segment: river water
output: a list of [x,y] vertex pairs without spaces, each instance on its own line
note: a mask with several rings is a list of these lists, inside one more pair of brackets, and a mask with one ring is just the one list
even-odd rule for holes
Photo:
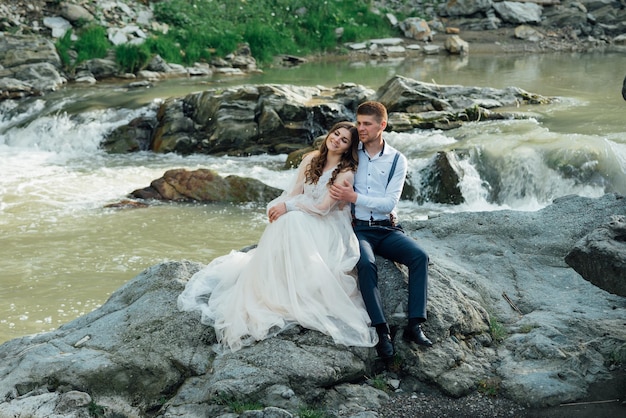
[[377,89],[395,74],[426,82],[500,88],[515,86],[542,95],[559,97],[558,103],[514,110],[533,113],[529,120],[472,123],[451,131],[424,131],[387,135],[387,140],[407,155],[413,181],[419,180],[419,171],[438,150],[464,150],[462,188],[466,203],[457,207],[401,201],[400,219],[418,220],[434,213],[507,209],[535,211],[549,204],[554,198],[569,194],[597,197],[607,192],[626,193],[626,105],[620,93],[626,66],[626,55],[615,53],[570,54],[557,53],[540,55],[444,57],[428,57],[420,59],[361,62],[338,61],[313,63],[290,69],[272,69],[247,77],[169,80],[148,89],[128,91],[121,86],[101,84],[95,87],[69,87],[45,97],[19,102],[0,102],[0,341],[52,329],[100,306],[116,289],[148,267],[167,260],[191,260],[206,263],[213,258],[257,241],[266,223],[263,206],[157,204],[145,209],[124,210],[105,208],[173,168],[213,168],[223,175],[251,176],[275,187],[285,187],[293,172],[281,170],[286,156],[223,157],[138,154],[106,155],[97,146],[107,132],[141,114],[150,113],[161,99],[217,86],[265,83],[335,86],[347,81]]

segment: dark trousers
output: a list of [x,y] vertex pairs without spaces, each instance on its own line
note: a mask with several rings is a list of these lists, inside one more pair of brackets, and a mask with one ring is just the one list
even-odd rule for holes
[[357,265],[360,290],[373,326],[386,323],[378,285],[378,272],[375,255],[379,255],[394,262],[398,262],[407,266],[409,270],[408,299],[408,318],[426,320],[427,291],[428,281],[428,256],[415,240],[405,234],[401,228],[374,226],[356,226],[354,230],[359,241],[360,251],[360,258]]

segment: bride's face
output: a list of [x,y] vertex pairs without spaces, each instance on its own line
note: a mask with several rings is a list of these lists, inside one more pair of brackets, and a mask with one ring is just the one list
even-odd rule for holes
[[346,128],[339,128],[329,133],[326,140],[326,144],[329,153],[342,154],[350,148],[351,144],[351,135],[350,131]]

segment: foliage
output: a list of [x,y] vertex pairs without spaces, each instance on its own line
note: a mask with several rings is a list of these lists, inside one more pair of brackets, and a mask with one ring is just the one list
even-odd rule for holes
[[246,411],[251,410],[259,410],[263,409],[263,405],[257,402],[247,402],[237,401],[233,401],[228,404],[231,409],[237,414],[241,414]]
[[[172,26],[172,30],[162,36],[179,45],[183,52],[182,63],[190,64],[199,59],[207,59],[213,55],[223,56],[235,50],[238,43],[247,42],[250,46],[253,56],[260,62],[269,62],[274,55],[285,53],[300,54],[323,52],[335,48],[343,42],[395,35],[394,31],[382,17],[369,11],[368,3],[357,0],[257,0],[253,1],[239,0],[226,1],[212,0],[172,0],[155,4],[155,19]],[[340,27],[344,29],[340,39],[335,32]]]
[[[222,57],[235,51],[240,43],[247,42],[253,55],[260,64],[270,62],[274,56],[281,54],[310,54],[342,49],[342,43],[397,35],[397,29],[391,27],[383,16],[370,11],[368,2],[356,0],[169,0],[154,3],[154,14],[156,20],[169,26],[167,33],[158,33],[146,40],[144,47],[131,46],[115,47],[115,54],[119,65],[128,71],[141,68],[148,58],[144,54],[159,55],[167,62],[191,65],[196,62],[207,62],[214,57]],[[68,67],[72,64],[70,51],[75,50],[75,64],[91,59],[105,57],[112,46],[108,40],[105,27],[94,24],[83,24],[76,29],[76,41],[72,41],[72,31],[57,41],[56,46],[63,63]]]
[[215,398],[216,404],[228,406],[231,410],[237,414],[241,414],[245,411],[252,410],[258,410],[263,409],[263,405],[257,402],[244,402],[233,397],[220,394]]
[[77,57],[76,61],[79,63],[86,60],[96,58],[101,58],[105,57],[112,44],[108,40],[105,27],[97,25],[91,25],[79,30],[78,35],[78,39],[73,46],[77,53]]
[[100,405],[99,405],[92,401],[88,406],[88,411],[91,417],[104,417],[106,412],[104,407]]
[[158,37],[154,36],[147,39],[144,44],[148,51],[161,57],[167,62],[178,63],[182,62],[182,58],[180,46],[169,37],[161,36]]
[[367,383],[374,388],[388,393],[390,390],[389,386],[384,376],[382,375],[378,375],[370,379],[368,379]]
[[298,412],[298,417],[301,418],[328,418],[331,416],[325,412],[321,410],[306,408],[308,407],[302,407]]
[[491,338],[497,343],[499,343],[503,341],[507,334],[507,331],[503,324],[500,323],[495,316],[491,315],[490,314],[489,321]]
[[116,47],[115,51],[116,61],[123,71],[133,73],[145,67],[151,56],[150,52],[147,45],[122,44]]
[[500,380],[497,378],[490,378],[482,380],[478,383],[478,390],[479,392],[489,396],[496,396],[500,389]]
[[55,44],[57,50],[62,63],[65,67],[69,68],[71,65],[71,60],[70,51],[73,46],[73,42],[71,38],[73,32],[70,30],[68,30],[63,37],[59,38]]

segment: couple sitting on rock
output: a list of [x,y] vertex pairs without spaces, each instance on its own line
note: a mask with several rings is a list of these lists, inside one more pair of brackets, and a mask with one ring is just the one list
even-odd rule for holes
[[[403,333],[404,340],[428,347],[433,344],[423,333],[421,325],[426,319],[428,256],[413,239],[407,236],[396,222],[396,208],[405,182],[407,163],[405,156],[384,141],[382,135],[387,125],[387,110],[380,102],[363,102],[357,109],[357,123],[341,122],[332,127],[320,147],[303,158],[296,177],[282,195],[269,203],[267,213],[270,221],[256,248],[247,252],[235,251],[217,258],[190,279],[178,300],[180,310],[201,310],[201,321],[214,327],[221,351],[233,351],[274,335],[295,324],[327,334],[337,343],[349,346],[376,346],[378,355],[385,360],[393,357],[395,351],[381,302],[375,255],[406,265],[409,270],[408,324]],[[358,283],[353,274],[356,266]]]

